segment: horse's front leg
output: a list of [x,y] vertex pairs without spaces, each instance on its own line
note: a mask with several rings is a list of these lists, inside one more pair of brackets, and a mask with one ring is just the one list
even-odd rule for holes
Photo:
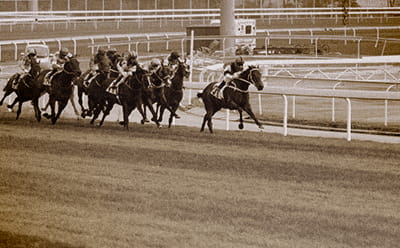
[[40,122],[41,118],[41,113],[38,102],[38,98],[35,97],[32,101],[32,104],[34,108],[35,116],[38,122]]
[[253,119],[260,129],[261,129],[265,128],[263,126],[256,117],[251,108],[250,105],[246,105],[243,109],[243,111],[244,111]]
[[10,95],[13,91],[6,91],[4,95],[0,101],[0,107],[2,105],[6,97]]
[[243,123],[243,119],[242,110],[239,109],[238,111],[239,113],[239,126],[238,124],[239,129],[243,129],[244,127]]
[[19,97],[16,97],[12,103],[13,104],[9,104],[8,103],[7,108],[12,109],[13,109],[14,105],[19,101]]
[[55,124],[58,119],[60,116],[62,112],[66,106],[69,100],[69,97],[68,99],[64,99],[62,102],[58,101],[58,108],[57,113],[54,117],[53,112],[52,110],[52,124]]

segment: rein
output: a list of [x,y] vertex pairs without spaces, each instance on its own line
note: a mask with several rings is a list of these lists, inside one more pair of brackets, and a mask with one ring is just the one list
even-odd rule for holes
[[231,88],[237,91],[244,93],[248,93],[249,92],[248,88],[247,90],[243,90],[237,87],[237,86],[234,82],[234,80],[238,80],[247,83],[249,85],[254,84],[254,81],[252,77],[252,72],[258,69],[256,68],[252,68],[254,69],[251,69],[247,77],[247,80],[242,78],[237,78],[232,81],[232,85],[228,85],[227,87]]

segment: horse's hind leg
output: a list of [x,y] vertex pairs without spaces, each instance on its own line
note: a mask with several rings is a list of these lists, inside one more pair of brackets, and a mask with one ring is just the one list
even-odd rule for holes
[[53,115],[52,122],[52,124],[55,124],[57,120],[60,116],[62,112],[66,106],[68,102],[68,99],[67,99],[63,101],[62,102],[58,101],[58,108],[56,116]]
[[206,122],[209,129],[210,133],[213,133],[213,130],[212,117],[215,113],[215,111],[213,111],[209,110],[204,116],[203,121],[200,132],[203,132],[204,130],[204,129]]

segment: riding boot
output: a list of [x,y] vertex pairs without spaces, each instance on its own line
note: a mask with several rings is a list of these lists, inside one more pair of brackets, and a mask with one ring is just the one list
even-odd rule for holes
[[12,87],[15,91],[18,87],[18,82],[21,76],[20,74],[17,74],[12,83]]

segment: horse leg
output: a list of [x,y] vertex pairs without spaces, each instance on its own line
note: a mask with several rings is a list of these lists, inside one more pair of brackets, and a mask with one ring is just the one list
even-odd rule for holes
[[146,117],[146,104],[149,108],[150,112],[151,112],[153,117],[152,118],[151,120],[155,122],[158,128],[159,126],[160,128],[160,124],[158,120],[157,119],[157,112],[154,110],[153,105],[150,99],[149,99],[145,105],[144,103],[144,114]]
[[147,110],[146,108],[147,102],[143,104],[143,113],[142,117],[141,124],[146,124],[144,123],[149,122],[147,118]]
[[123,103],[125,104],[122,104],[123,112],[123,124],[125,129],[128,130],[129,130],[129,125],[128,127],[129,121],[129,116],[132,111],[134,107],[130,106],[129,107],[127,103]]
[[99,116],[102,109],[102,105],[101,104],[97,104],[95,108],[94,106],[93,116],[91,122],[90,120],[90,124],[94,124],[95,121],[98,117]]
[[6,97],[10,95],[13,91],[14,90],[10,91],[5,91],[5,93],[1,100],[0,101],[0,107],[2,105]]
[[52,124],[55,124],[58,119],[60,116],[62,112],[66,106],[68,102],[69,99],[65,99],[65,100],[61,102],[59,100],[58,103],[58,108],[56,116],[55,115],[52,119]]
[[18,120],[21,113],[22,107],[23,102],[21,101],[19,101],[18,108],[16,114],[16,120]]
[[212,117],[215,113],[216,111],[211,110],[207,110],[206,114],[204,115],[203,122],[201,127],[200,132],[203,132],[204,130],[204,129],[206,122],[209,129],[210,133],[213,133],[213,130]]
[[70,93],[69,101],[70,101],[72,106],[74,110],[74,112],[78,119],[79,119],[79,117],[80,115],[75,103],[74,98],[75,87],[73,86],[72,85],[71,95]]
[[159,110],[159,115],[158,122],[161,123],[162,121],[165,109],[165,106],[164,105],[160,105]]
[[251,105],[248,105],[244,106],[243,110],[253,119],[260,129],[261,129],[265,128],[263,126],[258,120],[254,114],[250,106]]
[[244,125],[243,124],[243,119],[242,110],[238,110],[240,118],[239,121],[240,122],[238,127],[240,128],[238,129],[243,129]]
[[13,109],[14,105],[19,101],[19,97],[16,97],[12,103],[13,104],[9,104],[8,103],[7,108],[12,109]]
[[103,115],[101,120],[99,124],[99,126],[102,126],[105,120],[106,116],[108,116],[110,113],[114,105],[114,102],[110,102],[112,103],[108,103],[106,104],[106,108],[103,112]]
[[38,98],[34,98],[32,101],[32,104],[34,108],[35,116],[38,122],[40,122],[41,118],[41,113],[38,103]]

